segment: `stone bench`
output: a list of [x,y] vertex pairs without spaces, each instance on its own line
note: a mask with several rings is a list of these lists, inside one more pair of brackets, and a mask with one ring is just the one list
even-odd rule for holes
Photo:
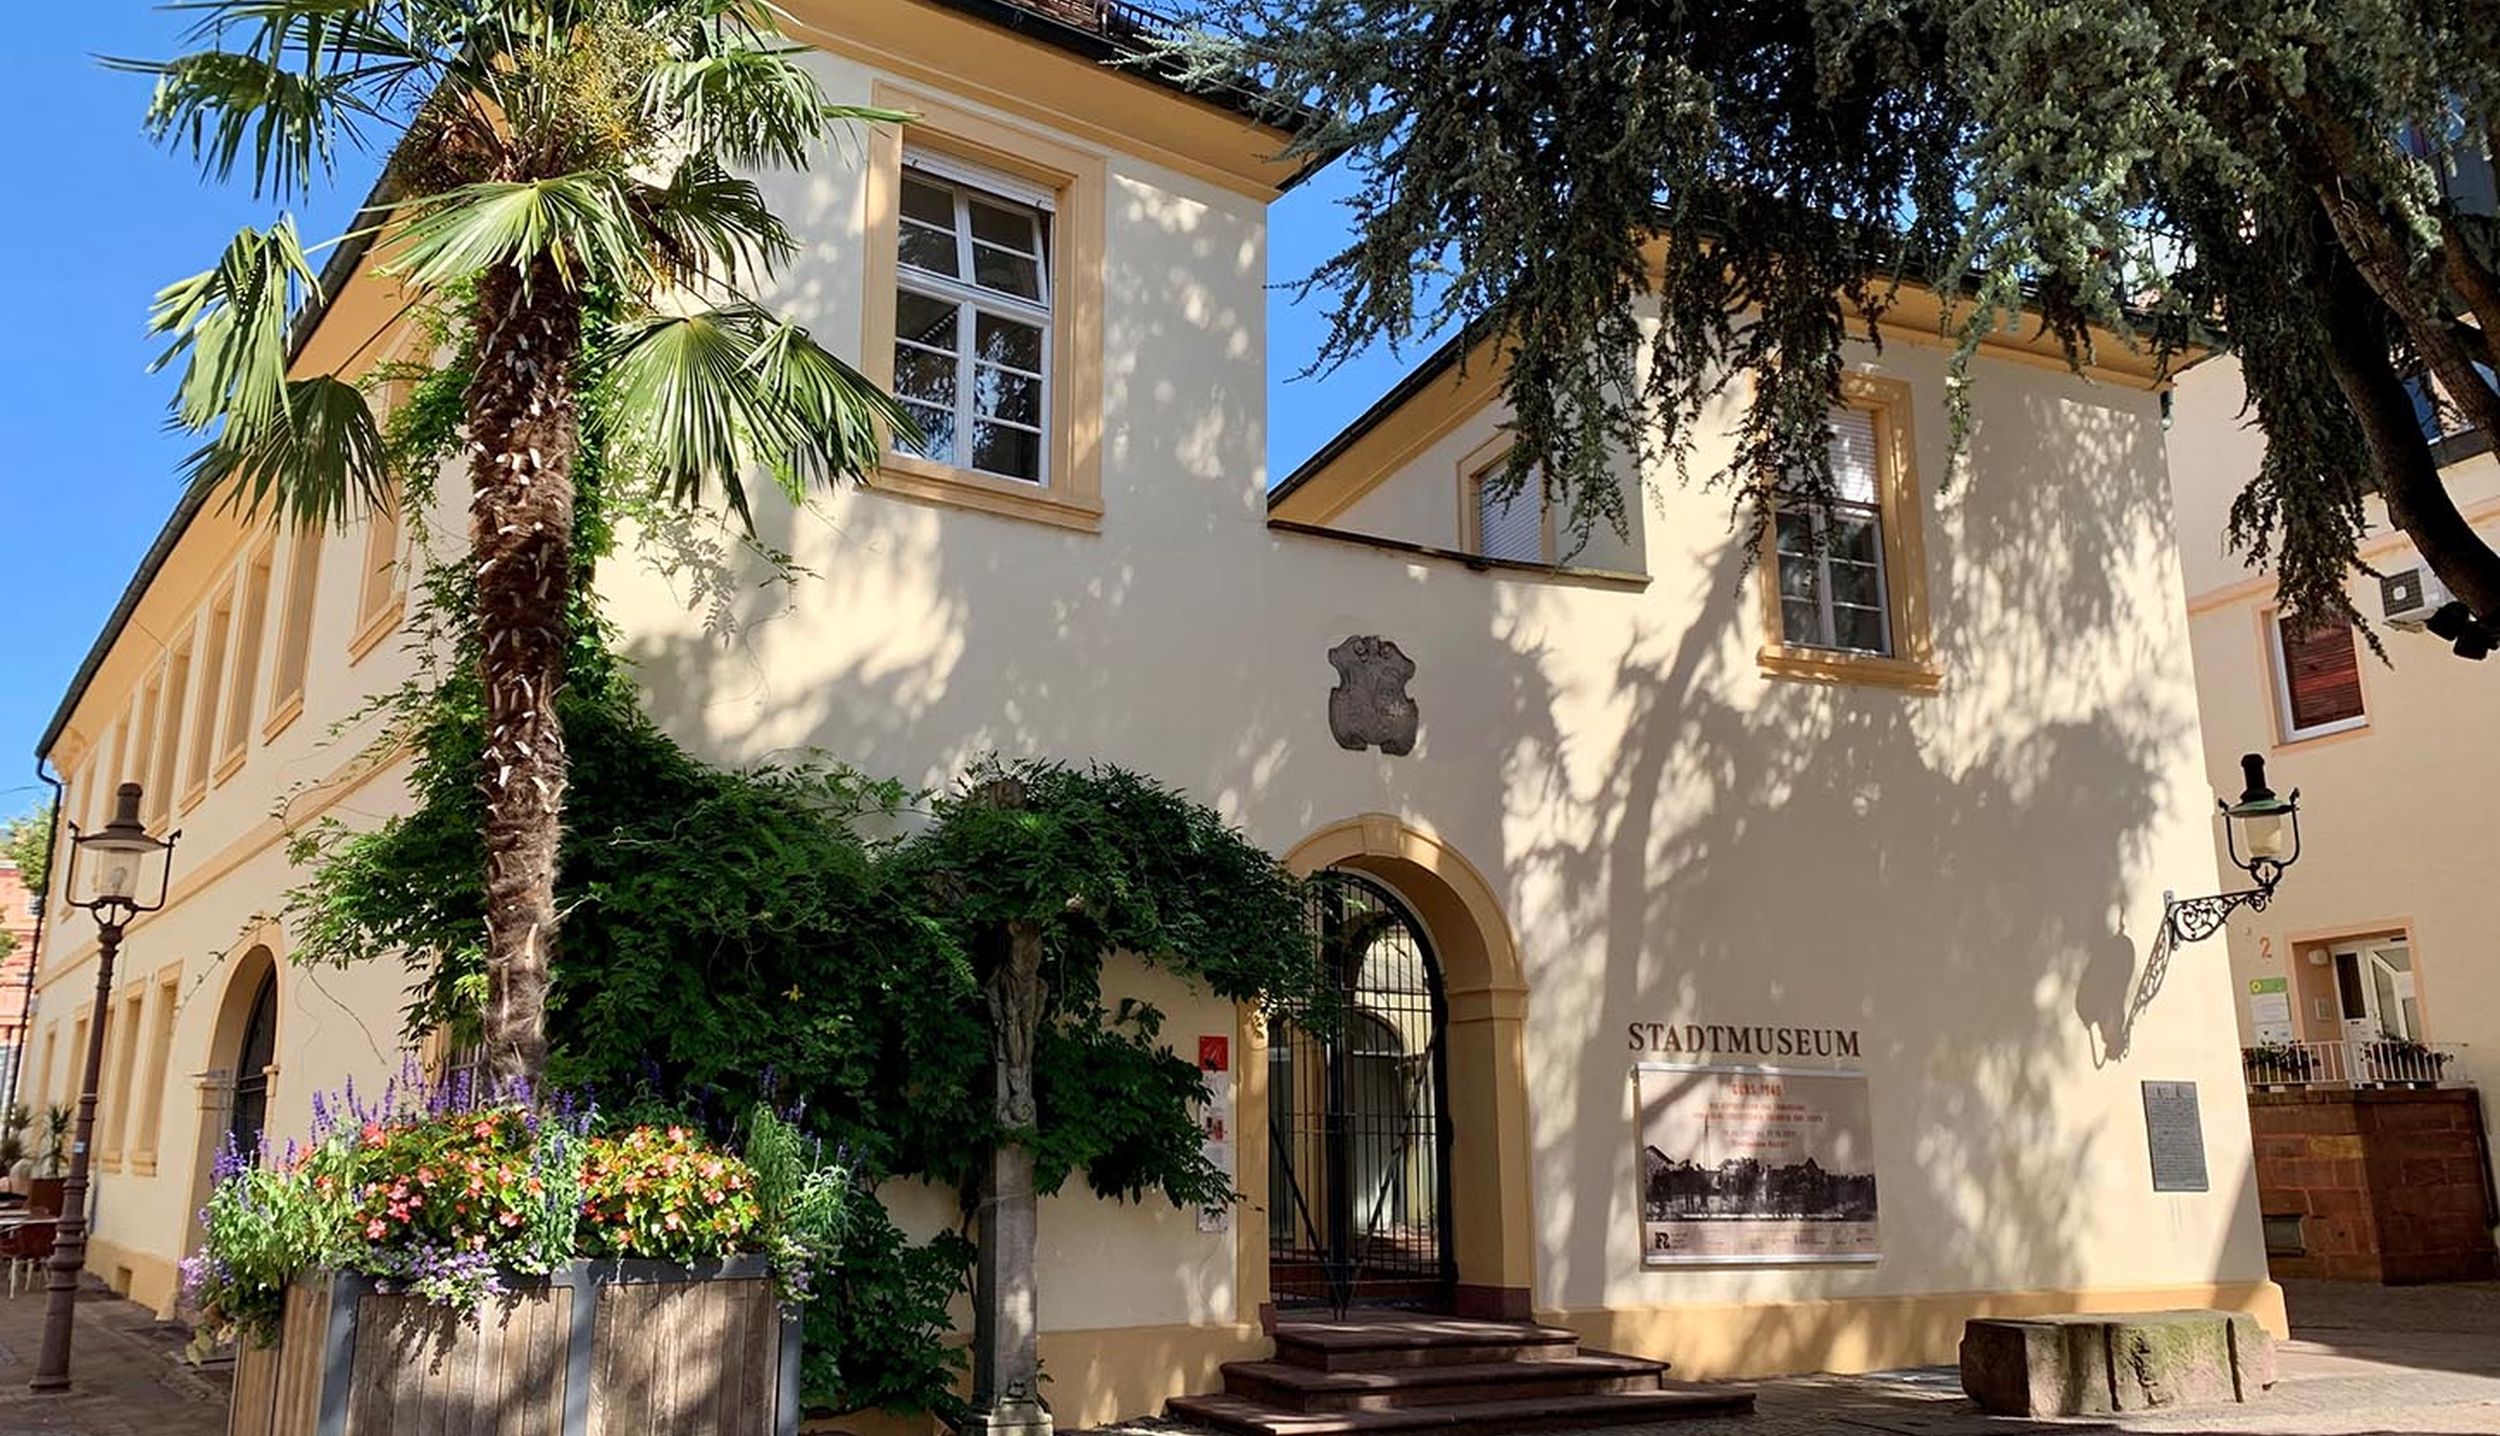
[[1976,1319],[1967,1322],[1959,1351],[1963,1389],[1986,1412],[2016,1416],[2103,1415],[2163,1408],[2253,1401],[2275,1382],[2273,1340],[2252,1315],[2214,1310],[2173,1311]]

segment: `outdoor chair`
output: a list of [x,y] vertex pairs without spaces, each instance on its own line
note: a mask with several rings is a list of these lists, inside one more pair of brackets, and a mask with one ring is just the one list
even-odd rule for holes
[[52,1251],[58,1219],[45,1217],[26,1219],[0,1229],[0,1267],[5,1267],[5,1288],[7,1296],[13,1298],[22,1291],[33,1291],[43,1283],[45,1265]]

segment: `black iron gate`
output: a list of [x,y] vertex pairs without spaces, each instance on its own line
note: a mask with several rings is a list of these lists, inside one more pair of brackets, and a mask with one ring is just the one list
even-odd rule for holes
[[1281,1017],[1273,1020],[1269,1049],[1271,1289],[1278,1305],[1379,1305],[1446,1311],[1456,1279],[1448,1214],[1449,1138],[1444,1060],[1446,1013],[1440,970],[1419,923],[1389,890],[1361,875],[1331,870],[1313,884],[1312,921],[1340,1001],[1340,1018],[1324,1037]]

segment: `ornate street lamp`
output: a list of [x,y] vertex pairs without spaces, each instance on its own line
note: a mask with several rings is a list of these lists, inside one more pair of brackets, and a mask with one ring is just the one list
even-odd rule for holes
[[2252,879],[2253,888],[2206,897],[2166,901],[2165,925],[2174,942],[2199,942],[2220,929],[2230,914],[2242,905],[2258,911],[2265,910],[2282,875],[2299,858],[2300,843],[2297,788],[2285,799],[2267,786],[2262,756],[2250,752],[2240,759],[2246,785],[2238,801],[2217,803],[2224,820],[2227,849],[2234,864]]
[[115,959],[127,924],[141,914],[162,909],[169,889],[171,853],[179,832],[162,839],[149,835],[139,817],[142,785],[128,781],[118,787],[114,815],[101,831],[87,835],[71,825],[70,867],[65,882],[68,905],[93,913],[99,929],[97,980],[71,1155],[48,1271],[46,1320],[40,1354],[30,1389],[39,1393],[68,1390],[75,1306],[86,1246],[86,1203],[92,1133]]

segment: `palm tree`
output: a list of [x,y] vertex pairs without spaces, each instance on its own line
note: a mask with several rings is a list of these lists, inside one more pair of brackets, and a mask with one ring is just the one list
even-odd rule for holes
[[[879,457],[878,425],[910,435],[909,419],[860,375],[748,294],[796,251],[793,238],[744,171],[799,166],[840,125],[905,117],[830,103],[758,0],[195,0],[194,52],[166,62],[114,62],[156,76],[150,128],[220,181],[247,170],[257,193],[283,199],[327,178],[342,146],[391,146],[383,183],[351,236],[410,305],[464,325],[471,366],[461,398],[470,502],[471,619],[485,697],[482,785],[488,971],[484,1063],[498,1077],[535,1079],[544,1064],[544,999],[558,925],[555,884],[568,763],[555,700],[565,680],[577,454],[584,439],[680,505],[719,500],[752,525],[744,475],[765,471],[791,496],[869,472]],[[175,419],[208,438],[185,465],[189,482],[303,524],[342,523],[388,499],[388,445],[361,389],[340,373],[291,375],[291,330],[323,289],[291,219],[237,235],[216,267],[164,290],[152,318],[182,368]]]

